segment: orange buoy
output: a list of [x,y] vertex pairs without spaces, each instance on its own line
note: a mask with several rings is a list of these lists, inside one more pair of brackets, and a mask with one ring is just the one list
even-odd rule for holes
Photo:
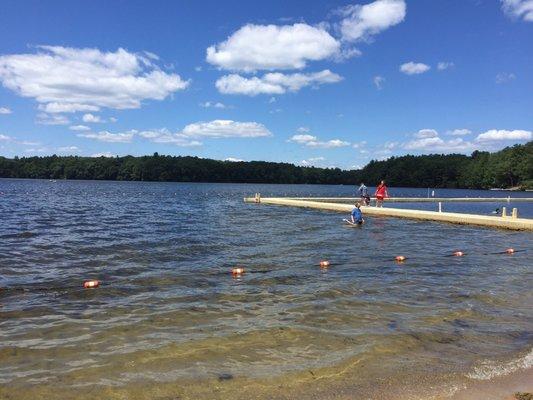
[[320,261],[319,265],[321,266],[319,267],[326,268],[330,266],[330,262],[326,260],[322,260],[324,261]]
[[395,259],[397,262],[402,262],[406,260],[406,257],[404,256],[399,255],[401,256],[396,256]]
[[464,253],[461,251],[457,251],[453,253],[453,256],[455,256],[459,257],[464,256]]
[[245,269],[241,267],[235,267],[237,268],[233,268],[231,272],[232,272],[232,275],[237,276],[238,276],[242,275],[245,271]]
[[512,254],[516,251],[512,248],[509,248],[504,251],[508,254]]
[[101,283],[97,280],[88,280],[90,281],[85,281],[83,284],[84,288],[97,288],[100,284]]

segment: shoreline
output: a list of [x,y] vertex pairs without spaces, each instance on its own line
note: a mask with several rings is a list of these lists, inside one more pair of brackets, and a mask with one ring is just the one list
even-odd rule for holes
[[[205,400],[209,399],[230,400],[268,399],[273,400],[331,400],[368,400],[372,399],[405,400],[524,400],[514,397],[514,393],[533,393],[533,351],[503,362],[492,362],[496,375],[486,379],[477,379],[470,377],[471,373],[460,372],[432,371],[436,364],[428,365],[427,372],[420,370],[410,371],[408,367],[400,371],[388,368],[385,358],[391,355],[386,350],[380,359],[370,360],[363,356],[346,360],[334,366],[303,370],[282,375],[262,378],[235,377],[228,373],[222,373],[217,377],[201,379],[181,379],[172,381],[138,380],[122,385],[110,382],[105,385],[90,385],[81,381],[74,385],[65,386],[65,380],[61,379],[41,385],[0,385],[0,399],[28,400],[37,398],[56,399],[84,399],[104,398],[108,400]],[[422,352],[412,358],[425,358]],[[512,370],[506,368],[511,364],[517,367]],[[62,385],[61,391],[57,390],[58,385]]]

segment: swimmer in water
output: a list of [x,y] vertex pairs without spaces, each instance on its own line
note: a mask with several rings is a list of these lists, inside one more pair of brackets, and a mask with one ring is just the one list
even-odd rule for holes
[[364,223],[364,221],[361,210],[360,209],[360,204],[358,201],[355,205],[355,206],[351,213],[351,222],[354,224],[358,224],[360,225]]

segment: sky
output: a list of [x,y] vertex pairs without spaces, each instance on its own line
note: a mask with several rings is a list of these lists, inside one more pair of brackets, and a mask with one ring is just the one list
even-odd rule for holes
[[441,0],[311,1],[298,0],[240,1],[46,1],[3,0],[0,12],[0,157],[47,155],[113,156],[153,154],[187,155],[224,160],[262,160],[347,169],[361,168],[370,161],[407,154],[456,153],[470,154],[474,150],[493,151],[533,139],[533,0]]

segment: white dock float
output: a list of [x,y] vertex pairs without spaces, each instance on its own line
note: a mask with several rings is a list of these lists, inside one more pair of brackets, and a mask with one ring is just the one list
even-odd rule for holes
[[[501,197],[497,198],[495,197],[483,198],[469,197],[465,198],[435,197],[426,198],[420,197],[389,197],[384,201],[396,203],[405,202],[411,203],[422,202],[472,202],[493,202],[497,203],[508,202],[533,202],[533,197]],[[352,202],[361,201],[360,197],[303,197],[293,198],[289,197],[286,199],[299,200],[305,200],[327,202]],[[370,199],[375,200],[375,196]]]
[[[364,215],[377,216],[386,216],[421,220],[443,222],[466,225],[473,225],[514,230],[533,230],[533,219],[523,218],[518,218],[516,211],[513,212],[511,216],[490,216],[459,213],[439,212],[420,210],[379,207],[361,206]],[[308,208],[348,213],[353,209],[353,204],[346,204],[322,201],[317,198],[298,199],[294,198],[263,198],[258,195],[254,197],[245,198],[244,201],[250,203],[267,204]]]

